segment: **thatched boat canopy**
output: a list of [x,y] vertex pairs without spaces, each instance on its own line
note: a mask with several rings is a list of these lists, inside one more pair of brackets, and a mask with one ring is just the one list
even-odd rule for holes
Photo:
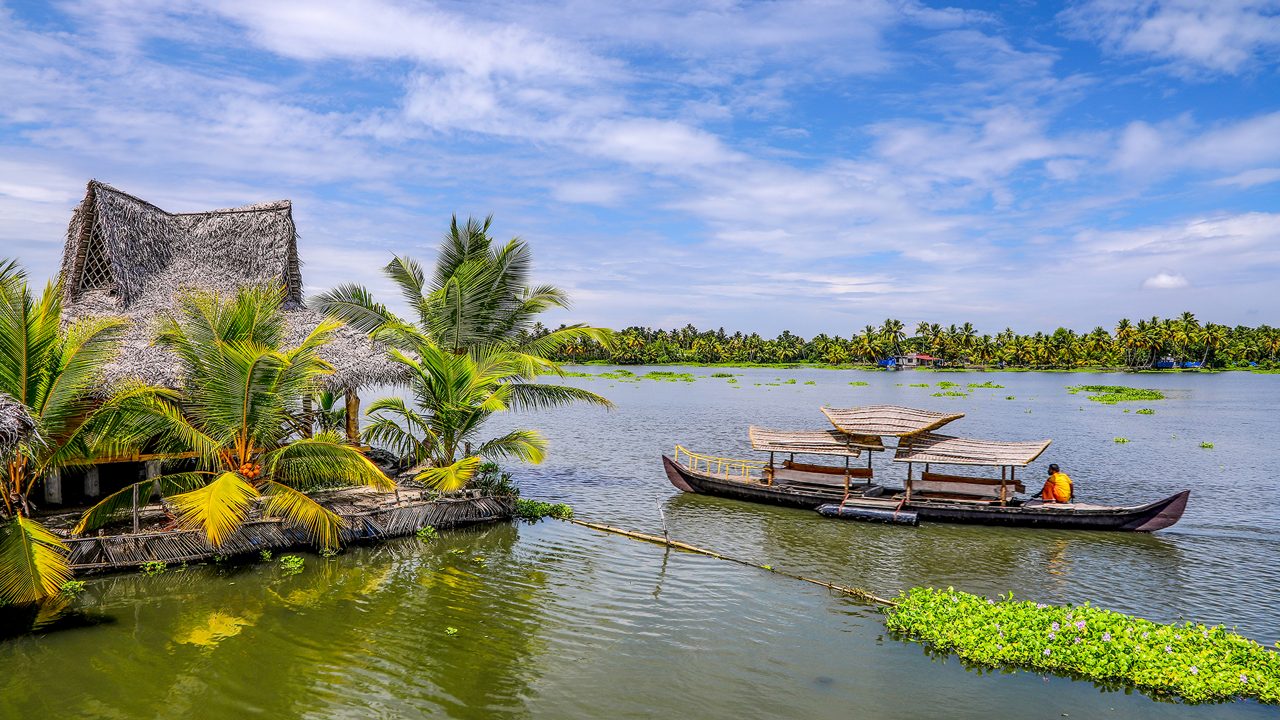
[[[84,199],[74,212],[68,228],[61,271],[65,296],[65,317],[69,320],[91,316],[125,316],[133,322],[117,358],[106,368],[106,387],[130,378],[168,387],[178,387],[180,366],[170,352],[152,345],[154,319],[174,307],[180,293],[194,289],[231,294],[241,287],[274,283],[284,286],[289,343],[298,344],[324,317],[303,305],[303,287],[292,206],[288,200],[198,213],[171,213],[99,181],[90,181]],[[343,326],[320,354],[337,370],[328,380],[331,389],[338,391],[395,381],[400,375],[383,350],[360,331]]]
[[1050,446],[1051,440],[1011,442],[971,439],[932,433],[925,433],[905,439],[896,452],[894,462],[903,462],[967,465],[1024,467],[1040,456]]
[[7,457],[20,443],[24,442],[34,435],[36,431],[36,423],[30,415],[26,406],[5,393],[0,393],[0,457]]
[[750,426],[749,435],[752,446],[757,451],[813,454],[858,457],[863,449],[881,452],[885,449],[879,437],[870,436],[852,436],[833,429],[804,431],[774,430]]
[[890,405],[874,405],[843,409],[823,407],[822,411],[837,429],[847,434],[900,437],[910,436],[929,431],[963,417],[964,413],[947,413]]

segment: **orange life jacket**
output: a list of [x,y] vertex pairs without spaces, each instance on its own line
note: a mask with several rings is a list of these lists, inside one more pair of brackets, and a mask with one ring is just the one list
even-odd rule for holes
[[1049,502],[1056,502],[1065,503],[1070,502],[1073,494],[1073,484],[1071,478],[1063,472],[1058,472],[1049,476],[1042,491],[1042,500]]

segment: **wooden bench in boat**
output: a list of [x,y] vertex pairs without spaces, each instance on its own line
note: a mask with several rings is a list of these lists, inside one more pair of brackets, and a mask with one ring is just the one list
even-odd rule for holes
[[773,469],[773,478],[775,482],[783,482],[800,483],[843,487],[845,476],[853,480],[865,480],[869,484],[874,472],[868,467],[855,467],[847,468],[801,463],[788,460],[783,462],[782,467]]
[[[1025,492],[1025,486],[1020,482],[927,472],[923,472],[919,479],[912,479],[910,488],[912,496],[921,496],[929,498],[985,502],[1006,500],[1015,492]],[[1008,494],[1003,499],[1000,492],[1003,484]]]

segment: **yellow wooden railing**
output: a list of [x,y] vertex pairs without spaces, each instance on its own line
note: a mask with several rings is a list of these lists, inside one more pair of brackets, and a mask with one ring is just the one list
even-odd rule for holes
[[748,480],[753,479],[752,473],[756,471],[763,471],[767,464],[762,461],[736,459],[704,455],[692,452],[680,445],[675,445],[674,461],[693,471],[730,478]]

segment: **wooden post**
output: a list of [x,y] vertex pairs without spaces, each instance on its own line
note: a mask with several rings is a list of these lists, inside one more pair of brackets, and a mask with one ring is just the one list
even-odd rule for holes
[[44,495],[45,502],[49,504],[56,504],[61,505],[63,502],[61,475],[59,470],[54,470],[45,478],[44,487],[45,490]]
[[87,498],[94,498],[100,496],[100,479],[99,466],[93,465],[87,471],[84,480],[84,493]]
[[905,488],[905,501],[909,502],[911,495],[911,488],[913,472],[913,463],[908,462],[908,475]]
[[348,389],[345,393],[345,426],[347,441],[353,445],[359,445],[359,425],[360,399],[355,389]]
[[846,454],[844,458],[845,473],[844,474],[844,495],[842,499],[842,505],[848,500],[850,493],[849,456]]
[[1002,507],[1007,504],[1007,495],[1006,476],[1008,468],[1005,466],[1001,466],[1001,470],[1002,474],[1001,478],[1000,495],[1000,503]]

